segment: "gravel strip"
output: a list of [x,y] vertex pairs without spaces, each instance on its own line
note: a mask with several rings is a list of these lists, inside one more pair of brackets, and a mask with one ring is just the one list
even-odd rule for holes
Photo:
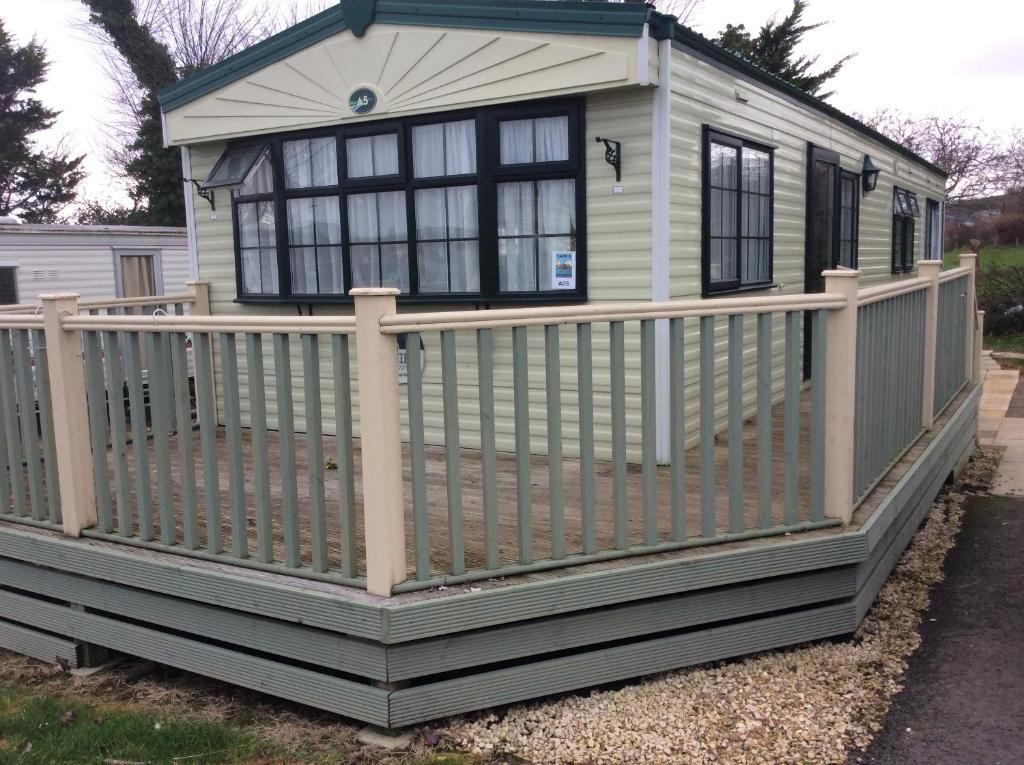
[[814,765],[844,762],[849,751],[866,747],[879,729],[893,697],[898,692],[908,658],[919,645],[920,614],[928,607],[930,587],[942,579],[942,565],[960,527],[964,501],[969,494],[984,492],[998,458],[998,452],[980,452],[958,483],[943,490],[853,639],[843,642],[824,642],[666,673],[619,689],[513,706],[500,716],[492,713],[455,722],[448,733],[459,748],[492,759],[518,757],[539,765],[596,765],[630,763],[676,763],[688,765]]

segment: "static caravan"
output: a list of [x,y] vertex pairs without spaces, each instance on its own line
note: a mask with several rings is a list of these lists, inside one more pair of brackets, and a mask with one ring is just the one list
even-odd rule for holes
[[[389,727],[854,631],[942,485],[972,454],[980,391],[973,255],[946,271],[939,260],[945,176],[940,169],[839,111],[725,51],[644,3],[445,0],[346,0],[161,93],[165,142],[182,151],[189,231],[196,248],[197,278],[186,297],[188,316],[82,315],[71,300],[43,305],[43,316],[0,317],[0,337],[25,367],[24,331],[46,342],[42,367],[64,382],[44,393],[42,460],[21,459],[16,427],[3,430],[13,500],[0,511],[0,570],[17,590],[18,650],[79,660],[82,642],[131,653]],[[0,419],[13,424],[17,400],[0,395]],[[144,352],[151,373],[146,398],[136,380]],[[104,380],[123,380],[127,399],[107,389]],[[59,578],[33,576],[40,565],[61,570]]]
[[185,282],[192,278],[186,229],[165,227],[52,225],[40,224],[2,224],[0,228],[0,304],[38,304],[40,293],[75,292],[85,299],[145,297],[182,292]]

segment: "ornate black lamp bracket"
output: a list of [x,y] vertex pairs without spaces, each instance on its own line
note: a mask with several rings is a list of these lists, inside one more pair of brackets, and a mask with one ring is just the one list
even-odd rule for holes
[[191,179],[191,183],[196,187],[196,193],[210,204],[211,210],[215,210],[215,192],[211,189],[204,189],[197,180]]
[[597,137],[596,142],[605,144],[605,161],[615,169],[616,182],[621,182],[621,142]]

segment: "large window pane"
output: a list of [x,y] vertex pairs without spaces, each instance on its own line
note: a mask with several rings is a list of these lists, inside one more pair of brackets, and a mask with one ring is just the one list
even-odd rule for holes
[[239,223],[239,241],[242,266],[242,280],[244,293],[253,294],[275,294],[279,292],[276,251],[276,226],[273,201],[263,201],[252,203],[241,203],[236,206]]
[[530,235],[535,233],[535,215],[534,182],[517,182],[498,184],[498,233],[499,237],[523,235]]
[[299,294],[338,294],[343,292],[344,282],[341,261],[341,233],[339,199],[335,196],[310,198],[287,200],[289,252],[292,281],[292,291]]
[[360,178],[395,175],[399,174],[397,135],[392,133],[346,139],[347,174],[349,178]]
[[575,232],[575,180],[555,180],[538,182],[537,191],[538,234],[569,234]]
[[405,197],[404,192],[380,192],[348,196],[349,241],[354,244],[349,247],[352,272],[352,282],[354,287],[379,286],[394,286],[405,292],[409,292],[407,231]]
[[428,293],[449,292],[479,292],[479,263],[477,199],[476,185],[416,190],[417,255],[420,292]]
[[423,178],[472,174],[476,172],[476,135],[475,122],[471,120],[462,120],[454,122],[415,126],[412,131],[413,170],[415,178]]
[[285,176],[285,184],[287,188],[301,188],[338,185],[336,143],[332,136],[283,142],[283,157]]
[[501,165],[509,165],[562,161],[567,161],[569,157],[569,135],[568,116],[561,115],[540,118],[502,121],[499,126],[499,151]]
[[532,291],[537,289],[536,254],[535,250],[536,240],[532,238],[499,240],[499,280],[501,290],[510,292],[521,291]]

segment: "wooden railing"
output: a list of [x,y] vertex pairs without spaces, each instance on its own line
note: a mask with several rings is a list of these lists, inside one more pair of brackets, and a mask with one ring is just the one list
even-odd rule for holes
[[[821,294],[429,313],[397,313],[394,290],[354,289],[355,317],[209,316],[207,286],[197,282],[179,302],[189,308],[128,313],[139,304],[82,305],[72,296],[44,297],[42,315],[0,316],[0,372],[16,382],[1,394],[3,519],[57,525],[67,533],[365,588],[375,595],[845,524],[856,506],[973,374],[976,349],[970,300],[946,310],[952,295],[973,294],[973,259],[942,275],[938,263],[920,262],[918,278],[858,291],[858,271],[828,271]],[[804,324],[810,344],[810,379],[804,380]],[[405,348],[404,384],[399,383],[399,337]]]

